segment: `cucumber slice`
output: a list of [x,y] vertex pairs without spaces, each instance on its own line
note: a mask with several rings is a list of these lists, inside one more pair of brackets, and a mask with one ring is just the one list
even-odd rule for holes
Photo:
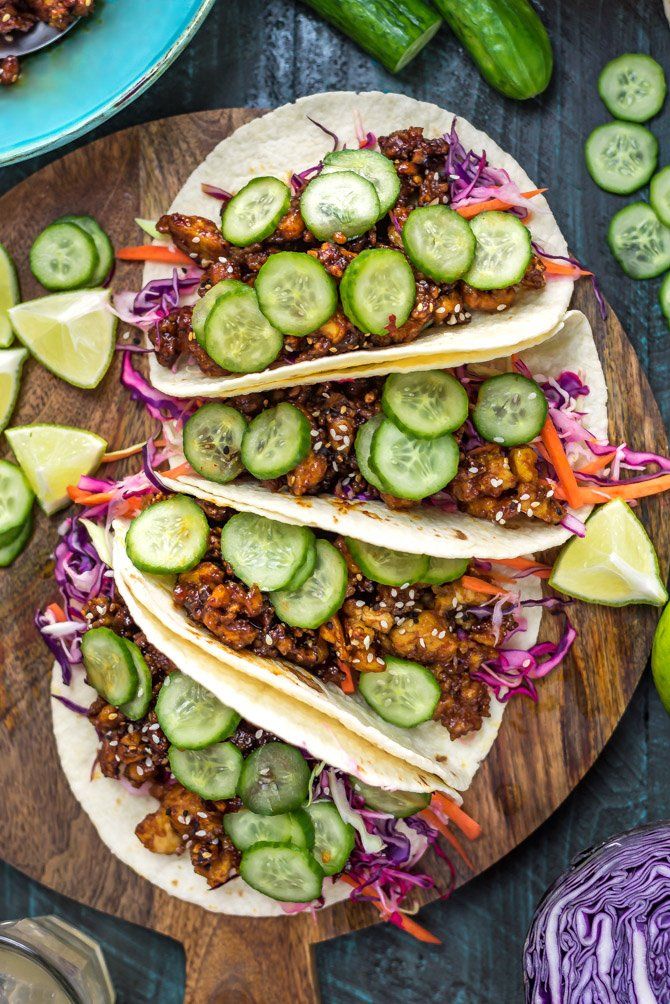
[[255,292],[252,288],[240,283],[238,288],[217,299],[205,322],[205,347],[208,354],[223,369],[236,373],[250,373],[265,370],[277,357],[283,348],[283,335],[271,326],[260,310]]
[[337,307],[337,288],[333,279],[317,259],[306,253],[286,251],[272,254],[260,269],[254,286],[261,310],[270,323],[285,335],[300,337],[312,333],[332,317]]
[[445,206],[437,205],[417,208],[410,213],[402,229],[402,239],[405,250],[412,264],[422,273],[440,283],[451,283],[463,276],[473,263],[476,244],[475,236],[469,222],[455,211]]
[[72,223],[54,223],[47,227],[35,240],[30,251],[30,267],[35,279],[50,291],[66,291],[80,288],[90,283],[99,266],[99,257],[93,238],[82,228]]
[[[24,348],[11,348],[7,349],[0,349],[0,432],[4,431],[12,416],[20,389],[23,365],[28,355],[28,350]],[[0,317],[0,329],[3,324]]]
[[158,231],[156,226],[157,220],[153,219],[139,218],[135,218],[135,222],[143,232],[154,240],[164,243],[170,243],[170,239],[168,235],[162,234]]
[[127,553],[134,565],[142,571],[158,574],[175,574],[188,571],[193,568],[202,560],[209,546],[209,526],[202,510],[192,499],[186,496],[176,495],[148,507],[132,522],[126,538]]
[[13,307],[20,301],[20,290],[17,271],[14,263],[6,248],[0,242],[0,348],[6,348],[10,346],[14,337],[14,332],[8,312]]
[[626,53],[608,62],[600,73],[598,84],[599,95],[610,112],[615,118],[634,122],[645,122],[657,114],[663,105],[667,89],[665,77],[662,67],[649,55],[638,53]]
[[138,721],[145,717],[150,705],[152,697],[152,677],[151,672],[141,651],[136,644],[128,639],[124,639],[126,647],[129,652],[138,675],[138,685],[134,697],[128,702],[119,705],[119,709],[126,718],[132,721]]
[[380,546],[349,538],[345,538],[347,546],[355,562],[365,577],[375,582],[392,586],[402,586],[425,581],[430,559],[424,555],[386,549]]
[[388,419],[404,432],[418,438],[434,439],[446,433],[455,431],[467,420],[469,408],[467,391],[454,376],[441,370],[391,374],[385,381],[382,398],[382,408]]
[[191,320],[192,328],[198,342],[206,350],[206,323],[210,313],[218,299],[233,292],[247,289],[246,285],[236,280],[224,280],[217,283],[202,297],[198,301],[193,308]]
[[292,845],[309,850],[315,847],[315,828],[310,817],[305,810],[299,809],[294,812],[270,816],[257,814],[247,809],[242,809],[238,811],[226,813],[223,820],[224,829],[238,850],[245,851],[255,844],[261,842],[272,842]]
[[298,903],[315,900],[321,897],[324,873],[311,852],[294,846],[271,842],[262,842],[254,845],[243,853],[240,865],[240,876],[254,890],[277,901]]
[[472,265],[463,277],[464,281],[475,289],[488,290],[508,287],[521,281],[532,257],[532,252],[530,232],[517,217],[505,212],[489,211],[480,213],[471,222],[471,227],[476,239],[475,255]]
[[421,500],[441,490],[457,475],[459,457],[459,447],[452,434],[448,434],[429,440],[409,436],[385,419],[372,437],[369,463],[383,485],[385,491],[399,498]]
[[25,548],[30,538],[33,527],[33,517],[31,512],[26,521],[12,540],[5,544],[0,546],[0,568],[8,567],[22,552]]
[[309,454],[311,441],[311,427],[308,420],[299,408],[287,402],[283,402],[273,408],[267,409],[254,418],[245,432],[241,443],[241,459],[244,466],[252,475],[260,480],[267,480],[276,478],[286,474],[299,465]]
[[659,297],[661,308],[666,319],[670,323],[670,271],[665,277],[661,284],[659,292]]
[[651,205],[659,219],[665,226],[670,227],[670,166],[666,166],[653,177],[650,184],[650,201]]
[[469,563],[469,559],[454,559],[431,557],[429,560],[429,566],[421,581],[430,585],[439,585],[451,582],[461,578],[465,573]]
[[386,334],[390,324],[400,327],[407,321],[413,309],[416,297],[416,285],[413,272],[405,257],[400,251],[385,248],[364,250],[348,266],[341,281],[340,290],[343,310],[350,321],[364,332],[380,335]]
[[267,237],[273,232],[290,207],[291,192],[286,184],[274,177],[266,176],[252,179],[227,203],[222,212],[222,231],[224,238],[232,244],[241,247],[246,247]]
[[321,173],[325,175],[337,172],[350,171],[361,176],[374,186],[380,205],[380,216],[384,215],[396,204],[400,191],[400,179],[392,162],[382,154],[376,151],[365,149],[345,149],[328,153],[324,158],[324,166]]
[[345,598],[348,580],[347,568],[343,557],[335,547],[323,539],[318,539],[316,543],[316,564],[312,575],[298,588],[284,589],[270,593],[269,598],[280,620],[289,625],[306,629],[316,629],[328,621],[341,606]]
[[207,800],[216,801],[230,799],[235,796],[244,760],[239,749],[230,742],[221,742],[200,750],[181,750],[174,746],[169,747],[168,756],[171,771],[177,780],[188,790]]
[[297,810],[306,801],[311,773],[308,764],[298,749],[280,742],[271,742],[255,750],[244,761],[238,789],[238,793],[246,807],[261,815],[273,815]]
[[488,379],[481,384],[472,417],[473,423],[481,436],[487,441],[510,447],[529,443],[540,434],[548,413],[548,404],[543,390],[535,381],[515,373],[503,373]]
[[288,590],[297,590],[308,580],[313,573],[316,566],[317,560],[316,537],[311,542],[305,561],[291,579],[286,588]]
[[656,168],[658,153],[658,142],[651,132],[641,125],[619,122],[609,122],[594,129],[587,139],[585,146],[586,165],[595,183],[603,190],[617,194],[629,194],[643,187],[650,179]]
[[355,831],[352,825],[344,822],[335,805],[327,800],[310,803],[306,810],[315,832],[315,843],[313,854],[326,876],[340,873],[346,864],[355,846]]
[[221,536],[221,552],[224,559],[232,568],[235,574],[248,586],[257,585],[260,590],[266,592],[285,588],[304,564],[315,539],[312,531],[306,528],[283,523],[254,513],[238,513],[225,524]]
[[638,279],[653,278],[670,268],[670,229],[662,224],[650,206],[642,202],[636,202],[625,207],[615,214],[610,223],[608,234],[608,240],[612,253],[625,273],[632,278]]
[[133,659],[124,639],[108,628],[99,626],[84,633],[81,645],[81,652],[89,683],[105,701],[117,707],[132,700],[136,696],[139,682],[138,674]]
[[30,516],[35,496],[22,470],[10,461],[0,459],[0,546],[4,546],[16,538]]
[[369,461],[372,438],[384,419],[383,414],[379,413],[371,418],[360,427],[357,433],[354,444],[357,463],[361,473],[367,482],[381,492],[386,490],[372,469]]
[[439,684],[430,670],[417,663],[390,656],[385,659],[386,667],[382,672],[361,673],[359,680],[359,691],[369,705],[383,720],[402,728],[410,728],[431,719],[439,702],[441,695]]
[[320,174],[308,183],[301,196],[300,208],[303,219],[312,234],[320,240],[330,240],[335,237],[348,239],[359,236],[373,226],[381,215],[380,203],[374,186],[359,174],[349,171],[341,171],[330,174]]
[[186,459],[194,470],[203,477],[216,483],[225,484],[235,479],[244,468],[240,454],[243,437],[247,429],[247,422],[243,415],[234,408],[219,402],[209,402],[198,409],[187,421],[183,433],[183,448]]
[[107,234],[91,216],[64,216],[55,222],[62,223],[70,223],[80,227],[93,239],[98,256],[98,265],[88,284],[93,287],[102,285],[109,276],[114,264],[114,251],[113,246]]
[[209,691],[186,675],[177,671],[167,676],[160,690],[155,710],[161,728],[171,744],[181,749],[203,749],[228,738],[235,730],[241,718],[233,709],[226,706]]
[[367,806],[373,810],[389,814],[397,818],[406,818],[428,807],[431,799],[431,793],[424,792],[391,791],[369,785],[357,778],[351,777],[351,782],[355,792],[363,798]]

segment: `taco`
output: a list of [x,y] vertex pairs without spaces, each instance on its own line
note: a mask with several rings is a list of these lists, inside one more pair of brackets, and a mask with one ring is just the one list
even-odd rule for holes
[[163,425],[173,469],[156,474],[162,485],[214,503],[343,534],[383,547],[395,533],[404,550],[449,558],[508,558],[557,546],[581,528],[589,507],[568,505],[574,498],[553,450],[557,449],[569,469],[583,466],[607,440],[607,390],[599,357],[586,316],[569,311],[561,332],[533,349],[485,363],[375,377],[366,376],[244,395],[223,401],[190,404]]
[[[420,933],[397,910],[412,889],[433,886],[435,881],[416,867],[442,832],[461,851],[448,822],[454,821],[472,838],[479,828],[459,807],[460,797],[437,778],[397,759],[313,708],[228,667],[203,650],[194,648],[173,626],[138,601],[119,570],[104,565],[80,520],[69,520],[55,556],[63,606],[53,603],[37,617],[43,636],[58,659],[52,675],[53,723],[58,752],[69,784],[106,845],[118,858],[168,893],[216,912],[263,917],[328,905],[348,896],[372,900],[385,918]],[[104,532],[88,523],[92,538],[105,553]]]
[[378,374],[407,367],[454,366],[465,360],[488,359],[540,342],[558,328],[569,303],[577,270],[554,260],[567,256],[567,247],[546,201],[516,161],[483,132],[445,109],[398,94],[335,92],[306,97],[252,121],[221,142],[188,179],[168,212],[157,221],[157,233],[177,250],[164,258],[193,266],[171,270],[166,264],[148,264],[140,296],[116,298],[120,317],[147,330],[153,386],[177,397],[230,395],[325,379],[361,365]]

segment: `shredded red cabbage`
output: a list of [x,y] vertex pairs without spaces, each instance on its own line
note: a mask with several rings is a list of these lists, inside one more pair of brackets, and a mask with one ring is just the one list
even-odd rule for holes
[[454,117],[448,138],[449,142],[449,152],[446,158],[446,170],[450,184],[450,204],[459,207],[476,204],[493,198],[497,198],[509,204],[513,213],[523,219],[527,218],[529,211],[528,201],[524,199],[516,183],[512,181],[507,171],[490,166],[485,150],[480,154],[465,150],[457,132],[457,121]]
[[319,122],[307,115],[308,120],[324,133],[333,139],[333,152],[337,150],[340,142],[338,137],[335,133]]
[[88,709],[78,704],[64,696],[52,694],[52,698],[58,701],[70,710],[77,714],[84,716],[88,716]]
[[137,294],[131,291],[118,292],[113,298],[112,310],[122,321],[146,331],[168,316],[172,311],[185,304],[187,299],[192,296],[200,283],[203,271],[195,266],[189,268],[181,267],[172,269],[172,276],[149,281]]
[[536,702],[538,698],[537,690],[533,681],[544,677],[559,665],[571,647],[576,637],[576,631],[566,616],[565,630],[558,643],[548,642],[539,643],[526,650],[508,649],[500,650],[495,660],[485,663],[473,676],[490,686],[498,699],[504,702],[515,696],[527,696]]
[[670,822],[661,822],[631,830],[579,855],[543,896],[532,923],[524,947],[525,1004],[670,1004]]
[[[582,263],[575,257],[551,254],[542,249],[536,242],[532,242],[532,247],[536,254],[543,258],[562,261],[573,266],[577,269],[581,269],[587,271]],[[604,321],[608,315],[606,302],[603,295],[595,273],[591,272],[590,277],[594,294],[597,302],[601,317]]]
[[232,199],[232,194],[221,188],[208,183],[201,183],[201,189],[203,193],[225,203]]
[[319,163],[300,172],[294,172],[291,176],[290,182],[294,195],[300,194],[310,180],[320,174],[323,168],[323,162]]
[[124,353],[121,375],[121,384],[130,391],[132,399],[139,402],[145,406],[153,418],[163,421],[167,418],[179,421],[183,420],[184,415],[194,407],[193,402],[184,401],[164,395],[151,386],[139,372],[133,368],[131,353]]

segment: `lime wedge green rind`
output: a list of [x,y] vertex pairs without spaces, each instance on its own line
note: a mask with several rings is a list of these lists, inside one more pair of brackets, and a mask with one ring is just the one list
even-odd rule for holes
[[96,470],[107,447],[106,441],[96,434],[78,428],[46,424],[38,424],[7,429],[6,435],[11,447],[43,510],[50,515],[70,503],[67,486],[77,484],[81,476],[89,474]]
[[24,348],[14,348],[12,349],[0,349],[0,433],[4,430],[12,416],[20,388],[22,367],[29,352]]
[[20,301],[20,290],[17,272],[13,260],[4,246],[0,242],[0,348],[7,348],[12,344],[14,337],[14,331],[9,316],[8,311]]
[[37,360],[58,377],[75,386],[86,389],[94,388],[99,384],[112,361],[118,320],[110,309],[110,290],[92,289],[51,295],[17,305],[9,311],[10,320],[19,339]]
[[657,626],[652,647],[651,662],[653,678],[660,698],[666,710],[670,715],[670,604],[664,610]]
[[555,562],[549,585],[558,591],[586,602],[615,606],[640,603],[660,606],[667,602],[668,594],[661,577],[655,549],[644,527],[630,507],[623,500],[613,500],[595,511],[586,524],[586,536],[582,538],[575,537],[563,548]]

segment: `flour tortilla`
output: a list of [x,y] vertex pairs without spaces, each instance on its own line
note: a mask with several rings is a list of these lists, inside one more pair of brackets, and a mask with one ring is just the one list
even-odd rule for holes
[[[336,133],[343,144],[357,147],[356,120],[378,136],[413,125],[423,126],[427,137],[435,137],[450,131],[454,113],[404,95],[378,92],[331,92],[305,97],[248,123],[220,143],[187,180],[169,211],[218,218],[221,204],[201,191],[201,183],[210,183],[235,192],[256,175],[272,175],[288,181],[292,172],[317,164],[332,147],[332,141],[308,119],[314,119]],[[331,374],[361,366],[378,366],[377,372],[392,372],[412,360],[414,369],[421,368],[424,357],[432,357],[431,366],[454,366],[469,356],[487,360],[541,342],[557,329],[569,304],[573,288],[571,279],[548,282],[542,291],[524,293],[510,309],[494,315],[475,313],[469,325],[435,327],[413,344],[347,353],[270,369],[262,373],[208,378],[195,366],[183,365],[174,372],[159,365],[153,353],[150,357],[150,382],[162,392],[179,397],[230,396],[255,390],[328,379]],[[492,166],[505,169],[523,192],[536,187],[517,162],[482,131],[457,116],[457,131],[465,148],[486,152]],[[533,214],[528,225],[533,239],[549,254],[567,255],[567,245],[543,195],[532,199]],[[165,265],[147,264],[143,281],[164,277],[167,273]]]
[[[308,748],[313,754],[376,785],[417,790],[433,790],[438,777],[440,786],[458,792],[467,791],[479,766],[493,745],[501,724],[504,706],[492,693],[490,714],[478,731],[453,741],[445,727],[433,720],[411,729],[402,729],[385,722],[375,714],[359,694],[345,695],[335,684],[327,684],[295,664],[229,648],[202,627],[190,621],[183,610],[173,603],[170,576],[151,576],[139,571],[128,558],[124,541],[126,525],[117,522],[112,554],[115,580],[137,623],[152,641],[151,631],[156,630],[156,644],[185,672],[252,721],[276,733],[282,722],[269,722],[269,716],[277,714],[277,701],[288,701],[291,720],[309,709],[331,725],[322,732],[304,732],[299,742],[292,722],[287,741]],[[516,648],[529,648],[538,638],[542,608],[533,606],[526,611],[527,630],[514,636],[511,644]],[[357,744],[382,750],[392,759],[394,775],[383,781],[380,770],[387,768],[387,758],[363,764]],[[260,685],[264,697],[257,709],[242,707],[242,679]],[[536,577],[518,580],[522,599],[540,599],[542,589]],[[333,747],[331,729],[343,729],[358,739],[346,741],[341,749]],[[164,625],[170,625],[170,631],[181,640],[181,651],[176,654],[167,644]],[[398,764],[405,772],[401,780]]]
[[[505,559],[558,546],[572,536],[569,530],[530,519],[520,528],[504,526],[458,512],[449,514],[432,505],[422,505],[411,510],[393,511],[380,501],[346,502],[332,495],[295,497],[288,493],[275,493],[255,481],[240,481],[219,485],[196,476],[183,476],[178,479],[164,479],[165,486],[220,505],[228,505],[240,511],[250,511],[289,523],[314,527],[384,546],[393,538],[404,551],[456,558]],[[601,441],[607,437],[607,389],[601,363],[587,318],[576,310],[567,314],[560,334],[521,355],[535,377],[556,377],[566,369],[578,372],[589,386],[589,396],[580,399],[586,412],[584,426]],[[503,358],[485,368],[491,373],[511,368],[509,358]],[[573,512],[582,520],[588,516],[590,508],[584,507]],[[362,367],[357,376],[368,376],[368,371]]]

